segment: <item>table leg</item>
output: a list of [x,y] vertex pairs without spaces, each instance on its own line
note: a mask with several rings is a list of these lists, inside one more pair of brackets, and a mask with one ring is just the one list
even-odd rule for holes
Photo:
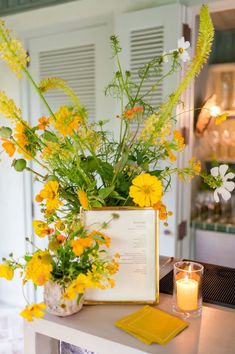
[[59,354],[59,341],[55,339],[49,337],[35,332],[32,323],[25,323],[24,330],[24,354]]

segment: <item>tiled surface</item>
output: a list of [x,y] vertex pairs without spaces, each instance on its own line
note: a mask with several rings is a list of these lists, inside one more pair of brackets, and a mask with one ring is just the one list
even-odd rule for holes
[[206,230],[211,231],[215,231],[222,232],[226,233],[235,234],[235,225],[227,224],[212,223],[208,223],[200,221],[193,220],[191,223],[192,227],[193,227],[196,229]]
[[12,307],[10,307],[0,302],[0,354],[23,354],[23,321],[19,314],[19,309]]

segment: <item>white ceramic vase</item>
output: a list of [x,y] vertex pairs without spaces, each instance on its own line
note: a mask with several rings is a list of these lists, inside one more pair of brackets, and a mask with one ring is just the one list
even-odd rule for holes
[[63,294],[64,296],[64,289],[57,283],[52,281],[48,281],[44,286],[44,303],[46,304],[47,312],[54,315],[58,316],[63,317],[69,316],[78,312],[81,310],[84,302],[84,295],[80,297],[79,301],[77,297],[73,300],[65,300]]

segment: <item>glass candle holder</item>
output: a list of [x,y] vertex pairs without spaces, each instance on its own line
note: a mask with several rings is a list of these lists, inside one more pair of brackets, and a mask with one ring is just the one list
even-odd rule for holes
[[202,279],[204,267],[198,263],[186,261],[181,261],[174,264],[174,279],[173,302],[173,311],[185,318],[190,317],[196,317],[200,315],[202,310]]

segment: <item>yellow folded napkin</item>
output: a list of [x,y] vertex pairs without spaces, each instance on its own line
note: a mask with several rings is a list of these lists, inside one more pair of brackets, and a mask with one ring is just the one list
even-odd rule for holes
[[115,325],[121,329],[127,332],[140,340],[146,344],[151,344],[154,342],[164,345],[167,343],[185,328],[189,325],[187,322],[169,314],[162,311],[149,306],[145,306],[134,313],[127,316],[117,321],[116,321]]

